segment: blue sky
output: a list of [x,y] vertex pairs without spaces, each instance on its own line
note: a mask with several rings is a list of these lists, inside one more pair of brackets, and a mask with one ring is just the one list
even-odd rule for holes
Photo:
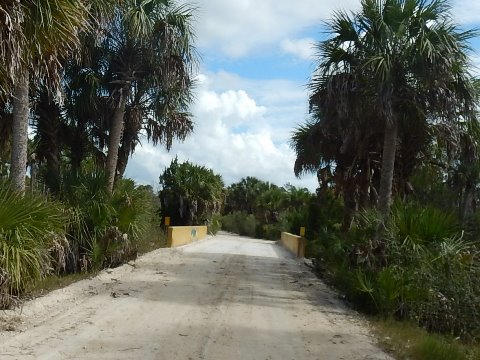
[[[199,69],[195,103],[191,110],[194,116],[195,126],[194,134],[183,143],[176,143],[168,154],[162,146],[154,147],[144,142],[131,159],[127,168],[126,175],[142,183],[157,187],[159,175],[174,157],[210,167],[217,173],[221,174],[227,184],[238,181],[243,177],[252,176],[281,185],[288,183],[314,190],[317,184],[315,176],[307,176],[297,179],[293,173],[294,154],[289,145],[289,136],[293,129],[308,117],[306,84],[314,68],[314,54],[313,43],[322,38],[324,29],[321,23],[329,18],[334,10],[342,9],[351,10],[359,7],[359,0],[235,0],[196,0],[195,4],[198,8],[195,26],[197,35],[197,47],[203,59]],[[465,29],[480,26],[480,0],[456,0],[452,2],[454,19]],[[474,63],[480,64],[480,39],[476,39],[472,44],[476,52],[473,57]]]

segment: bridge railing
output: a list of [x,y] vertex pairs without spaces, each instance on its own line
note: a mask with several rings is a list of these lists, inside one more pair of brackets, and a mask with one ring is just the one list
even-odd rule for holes
[[305,257],[305,251],[306,241],[304,237],[285,232],[281,232],[281,237],[280,244],[296,256],[300,258]]
[[167,247],[176,247],[188,244],[196,241],[201,240],[207,237],[207,226],[169,226],[168,228]]

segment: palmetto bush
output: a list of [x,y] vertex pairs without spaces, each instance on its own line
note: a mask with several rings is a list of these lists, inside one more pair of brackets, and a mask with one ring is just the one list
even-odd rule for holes
[[458,232],[459,228],[458,222],[452,214],[447,213],[429,205],[422,205],[412,202],[404,203],[406,202],[396,201],[392,209],[392,219],[391,226],[394,226],[395,236],[400,239],[409,240],[418,244],[431,244],[453,236]]
[[343,238],[342,242],[347,249],[346,256],[348,260],[344,264],[344,272],[350,272],[350,287],[343,288],[351,300],[364,309],[376,312],[387,317],[392,316],[412,319],[432,331],[447,333],[466,338],[478,338],[480,334],[480,280],[479,252],[475,244],[465,241],[454,216],[431,207],[423,207],[418,204],[397,202],[393,207],[391,216],[387,224],[382,241],[375,241],[375,230],[379,223],[379,217],[372,210],[360,212],[355,219],[355,226]]
[[113,195],[106,191],[107,178],[104,171],[92,169],[88,169],[79,174],[70,176],[64,179],[62,189],[62,199],[71,207],[70,212],[75,219],[68,230],[69,239],[72,246],[74,256],[71,260],[70,271],[75,271],[79,269],[86,270],[92,266],[99,268],[119,265],[124,262],[135,258],[137,253],[137,241],[144,232],[150,220],[153,209],[151,198],[144,187],[138,186],[130,179],[118,179]]
[[66,217],[60,205],[40,196],[28,194],[24,196],[14,192],[4,185],[0,187],[0,274],[0,305],[9,306],[12,298],[22,292],[28,286],[49,272],[51,268],[52,261],[50,249],[55,242],[55,238],[64,233],[64,226]]
[[136,258],[138,250],[138,240],[145,233],[150,222],[154,211],[152,202],[147,189],[141,186],[135,185],[134,181],[129,179],[121,179],[117,181],[113,195],[107,199],[113,211],[109,224],[104,228],[104,232],[95,238],[92,255],[94,264],[98,266],[108,267],[117,266],[125,262]]
[[411,281],[419,293],[409,305],[410,316],[414,318],[421,324],[430,330],[448,333],[465,338],[480,338],[480,273],[478,248],[474,245],[464,241],[460,235],[444,239],[429,248],[423,263],[418,263],[411,275]]

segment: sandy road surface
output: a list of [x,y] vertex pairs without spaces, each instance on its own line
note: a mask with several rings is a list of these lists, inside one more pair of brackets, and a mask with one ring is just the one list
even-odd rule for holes
[[[24,306],[18,331],[0,333],[0,359],[178,359],[183,360],[210,359],[214,360],[321,359],[391,359],[373,345],[373,340],[354,313],[342,306],[331,291],[309,272],[307,268],[274,243],[235,236],[222,235],[178,249],[160,249],[138,259],[135,264],[127,265],[101,274],[93,279],[82,281],[30,302]],[[14,314],[0,312],[0,317],[19,316]]]

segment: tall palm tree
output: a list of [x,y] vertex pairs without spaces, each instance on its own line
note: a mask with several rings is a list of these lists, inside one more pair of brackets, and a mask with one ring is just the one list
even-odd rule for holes
[[16,189],[23,193],[25,187],[26,147],[30,109],[29,96],[31,83],[40,84],[34,88],[42,88],[46,86],[51,95],[60,93],[63,66],[67,57],[78,55],[80,48],[80,36],[84,33],[95,28],[94,24],[98,23],[107,18],[112,9],[120,0],[48,0],[20,1],[6,0],[0,7],[0,54],[2,59],[0,69],[0,88],[3,96],[11,96],[13,111],[11,168],[10,175],[13,184]]
[[[459,111],[468,116],[473,106],[473,89],[467,69],[469,64],[467,41],[476,33],[472,31],[462,32],[452,23],[449,4],[446,0],[425,1],[421,0],[362,0],[360,12],[350,15],[339,11],[328,24],[328,32],[333,36],[318,45],[320,61],[310,84],[312,94],[326,92],[326,97],[336,97],[338,110],[358,118],[359,110],[345,105],[352,101],[352,94],[360,89],[381,120],[384,131],[378,209],[384,219],[388,216],[391,202],[396,153],[399,141],[399,127],[403,124],[425,122],[433,117],[451,119],[458,117]],[[338,74],[345,74],[345,86],[330,86]]]
[[[108,176],[108,191],[112,191],[117,169],[123,172],[129,154],[133,151],[138,140],[139,129],[145,128],[149,139],[155,143],[162,142],[170,149],[174,137],[182,140],[192,131],[193,125],[188,107],[192,100],[193,72],[197,59],[193,43],[193,32],[192,27],[193,9],[185,5],[177,6],[174,2],[167,0],[149,0],[143,1],[127,0],[112,25],[104,45],[109,53],[109,64],[106,76],[106,81],[113,109],[109,129],[106,169]],[[122,146],[122,160],[119,168],[119,146]],[[121,137],[125,128],[131,132]]]
[[[76,50],[79,44],[78,33],[87,27],[88,11],[83,1],[77,0],[58,0],[52,1],[38,0],[25,2],[12,2],[10,10],[15,14],[19,14],[16,19],[18,31],[7,42],[3,54],[6,58],[5,64],[10,66],[11,80],[13,84],[13,103],[12,148],[10,177],[13,185],[19,192],[23,192],[25,188],[25,174],[27,155],[28,125],[29,119],[29,89],[30,79],[43,80],[55,87],[59,87],[61,70],[61,59]],[[8,23],[2,23],[3,31],[8,30]],[[11,51],[14,45],[16,50]]]

